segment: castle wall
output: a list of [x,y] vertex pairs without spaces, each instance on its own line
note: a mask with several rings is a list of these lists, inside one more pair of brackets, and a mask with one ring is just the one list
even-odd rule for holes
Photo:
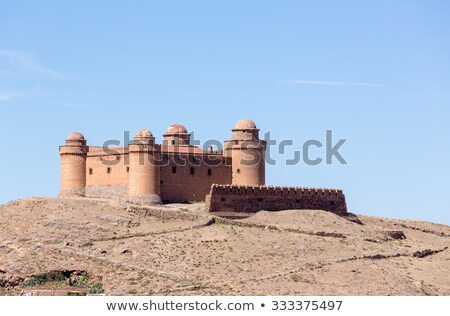
[[89,197],[100,197],[104,198],[119,197],[128,197],[128,183],[129,169],[128,154],[102,155],[91,155],[93,156],[88,156],[86,160],[86,187],[85,194]]
[[[170,202],[204,201],[206,196],[209,192],[212,184],[231,184],[232,178],[231,158],[225,158],[220,155],[192,155],[194,154],[186,155],[163,153],[162,158],[159,183],[161,199]],[[128,198],[129,174],[129,158],[128,153],[116,154],[98,153],[90,153],[87,158],[86,169],[86,196],[91,197],[113,198],[115,197]],[[174,173],[173,167],[176,167],[176,172]],[[191,175],[191,168],[195,169]],[[110,170],[108,174],[108,167]]]
[[160,183],[161,197],[164,201],[175,202],[198,201],[204,201],[206,196],[209,192],[212,184],[231,184],[231,159],[218,156],[214,160],[214,156],[203,155],[195,156],[192,155],[188,156],[163,154],[163,165],[161,168],[161,179]]
[[292,209],[309,209],[330,211],[339,215],[343,215],[347,214],[347,208],[344,194],[341,190],[292,187],[245,186],[233,185],[213,185],[206,199],[206,210],[210,212],[231,212],[254,213],[261,210],[272,211],[276,211]]

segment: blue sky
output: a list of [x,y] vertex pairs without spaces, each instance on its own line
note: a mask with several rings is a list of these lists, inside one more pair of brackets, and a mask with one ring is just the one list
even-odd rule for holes
[[[278,163],[267,168],[267,184],[343,188],[351,212],[386,217],[425,220],[450,224],[450,5],[448,1],[259,1],[90,1],[1,1],[0,9],[0,131],[3,136],[1,166],[0,203],[23,197],[57,195],[59,185],[59,162],[58,147],[71,131],[82,131],[91,145],[99,145],[109,139],[122,139],[123,131],[134,133],[141,128],[149,128],[159,139],[171,123],[182,123],[201,140],[230,138],[230,130],[239,118],[252,118],[263,133],[270,131],[275,140],[292,139],[295,146],[286,152],[288,156],[308,139],[325,140],[325,130],[330,129],[336,139],[348,139],[340,151],[349,164],[286,166],[283,161],[287,157],[272,152]],[[323,157],[323,148],[311,152]]]

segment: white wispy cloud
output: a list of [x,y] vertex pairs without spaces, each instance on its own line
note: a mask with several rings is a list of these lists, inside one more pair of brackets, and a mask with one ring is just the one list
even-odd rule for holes
[[[28,52],[15,50],[8,50],[2,49],[0,52],[0,58],[7,59],[10,65],[17,70],[47,79],[58,80],[75,80],[75,78],[61,73],[57,71],[44,66],[40,64],[32,54]],[[0,71],[0,73],[6,74],[10,72],[4,71]]]
[[359,82],[351,82],[335,81],[313,80],[299,80],[296,79],[292,80],[281,80],[278,82],[291,84],[308,85],[320,85],[341,86],[352,86],[371,87],[381,87],[382,85],[377,83]]

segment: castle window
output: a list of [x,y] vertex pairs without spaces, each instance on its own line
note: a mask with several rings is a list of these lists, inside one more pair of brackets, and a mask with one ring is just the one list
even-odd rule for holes
[[111,167],[108,167],[107,169],[107,173],[110,174],[111,172]]
[[175,173],[177,172],[177,168],[176,167],[172,167],[172,173],[176,174]]
[[335,205],[335,202],[333,201],[330,202],[331,205]]
[[237,169],[237,173],[240,174],[241,172],[241,170],[239,169]]
[[93,169],[91,168],[89,168],[89,175],[92,175],[93,173]]
[[163,184],[163,180],[160,180],[160,184],[162,187]]
[[225,198],[221,198],[221,201],[224,202],[225,202]]
[[130,171],[130,167],[126,167],[126,172],[128,173]]
[[298,199],[294,202],[299,203],[300,203],[300,200]]
[[173,140],[171,141],[172,145],[175,145],[175,140]]
[[207,172],[208,176],[211,176],[212,174],[212,170],[210,169],[209,168]]
[[263,200],[263,198],[258,198],[258,202],[262,202]]
[[195,174],[195,168],[191,167],[190,170],[190,174],[193,175]]

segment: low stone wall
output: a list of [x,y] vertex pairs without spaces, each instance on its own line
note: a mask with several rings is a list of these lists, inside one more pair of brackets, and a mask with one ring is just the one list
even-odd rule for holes
[[253,213],[263,210],[268,211],[276,211],[294,209],[306,209],[323,210],[335,213],[342,216],[348,215],[345,197],[342,190],[330,189],[292,187],[249,186],[227,185],[220,185],[214,184],[206,198],[205,208],[209,212],[230,212]]

